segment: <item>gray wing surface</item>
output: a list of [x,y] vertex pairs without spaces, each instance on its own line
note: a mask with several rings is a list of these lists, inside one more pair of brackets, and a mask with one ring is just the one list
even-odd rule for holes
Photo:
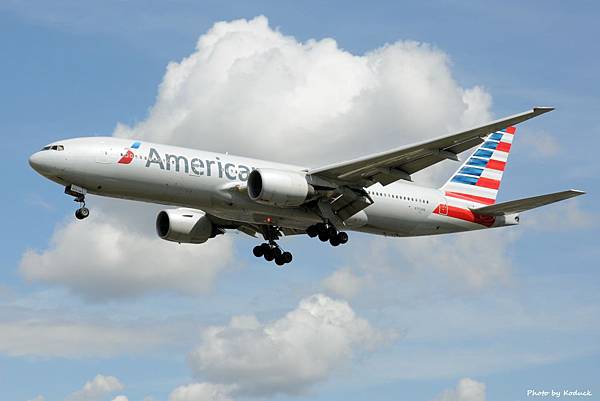
[[517,213],[532,209],[567,199],[585,194],[585,192],[577,190],[569,190],[527,198],[505,202],[479,208],[471,209],[474,213],[482,215],[498,216]]
[[410,180],[410,175],[446,159],[458,160],[457,154],[479,145],[485,137],[491,133],[522,122],[553,110],[551,107],[536,107],[529,111],[508,117],[465,131],[414,144],[367,156],[310,170],[307,174],[328,180],[361,186],[367,186],[377,182],[386,185],[400,179]]

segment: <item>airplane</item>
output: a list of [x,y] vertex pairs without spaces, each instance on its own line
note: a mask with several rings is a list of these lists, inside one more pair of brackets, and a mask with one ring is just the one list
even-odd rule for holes
[[[550,107],[537,108],[464,131],[354,159],[315,168],[311,168],[123,138],[109,137],[84,137],[57,141],[45,146],[29,158],[30,166],[39,174],[65,187],[64,192],[81,205],[75,212],[76,219],[86,219],[90,213],[84,201],[89,194],[175,206],[159,211],[156,220],[156,231],[160,238],[174,242],[200,244],[229,230],[238,230],[253,237],[262,236],[265,242],[253,247],[253,254],[281,266],[292,261],[292,254],[282,249],[277,242],[282,236],[304,234],[335,246],[348,243],[347,230],[396,237],[435,235],[517,225],[521,212],[584,194],[583,190],[570,190],[499,203],[496,199],[516,130],[515,125],[554,109]],[[477,147],[440,189],[421,186],[412,182],[412,174],[447,159],[459,162],[459,153]]]

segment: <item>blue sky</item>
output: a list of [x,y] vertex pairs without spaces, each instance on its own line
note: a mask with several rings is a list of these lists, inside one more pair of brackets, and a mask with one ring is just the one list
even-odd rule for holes
[[[279,320],[310,295],[322,292],[351,306],[353,312],[386,338],[372,348],[360,346],[322,377],[296,394],[265,394],[264,399],[398,399],[431,400],[467,377],[486,385],[487,400],[525,399],[528,388],[600,390],[595,379],[600,375],[598,236],[597,162],[600,59],[596,45],[598,5],[580,1],[575,9],[569,2],[380,2],[349,6],[344,2],[139,2],[9,1],[0,3],[0,34],[2,90],[0,124],[6,146],[4,170],[2,263],[0,273],[0,317],[4,332],[23,328],[23,343],[6,336],[0,344],[0,400],[29,400],[40,394],[47,400],[62,400],[99,374],[116,376],[125,388],[100,398],[110,400],[119,393],[137,401],[149,396],[165,401],[176,386],[206,381],[212,377],[191,367],[189,353],[201,344],[201,333],[208,327],[227,326],[232,316],[253,315],[263,324]],[[574,201],[527,214],[521,227],[506,231],[421,241],[377,238],[353,234],[350,245],[334,250],[303,237],[287,239],[284,245],[301,257],[285,270],[278,270],[249,255],[255,241],[234,233],[221,245],[228,255],[209,290],[184,294],[173,288],[151,288],[136,295],[90,299],[79,286],[61,276],[51,280],[25,274],[21,262],[29,248],[41,253],[52,248],[53,234],[72,223],[73,202],[59,188],[30,170],[26,157],[45,144],[59,138],[113,133],[118,122],[133,128],[146,121],[168,66],[194,53],[197,40],[217,22],[252,18],[264,14],[271,29],[302,42],[333,37],[339,48],[359,57],[398,41],[412,40],[429,44],[448,57],[451,76],[462,89],[480,85],[493,100],[486,111],[495,118],[522,111],[536,105],[553,105],[557,110],[525,124],[517,139],[499,197],[504,200],[569,188],[583,189],[589,194]],[[139,218],[131,234],[153,235],[153,209],[93,199],[109,224],[128,213]],[[336,271],[348,271],[361,282],[361,290],[347,297],[333,293],[322,283]],[[65,323],[73,344],[59,345],[53,330]],[[363,151],[359,146],[331,152],[331,161]],[[163,269],[190,263],[173,251]],[[366,145],[381,150],[395,138],[382,137],[382,148],[373,143]],[[212,135],[206,132],[206,147],[219,146]],[[437,110],[423,110],[418,119],[427,120]],[[463,268],[474,258],[479,258],[478,267]],[[423,248],[442,258],[423,257]],[[144,332],[137,345],[130,338]],[[243,392],[234,399],[253,398]],[[82,259],[83,268],[93,262]],[[474,276],[482,282],[472,286]]]

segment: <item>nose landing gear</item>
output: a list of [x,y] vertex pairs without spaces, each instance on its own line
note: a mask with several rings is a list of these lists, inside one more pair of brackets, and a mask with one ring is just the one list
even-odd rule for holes
[[318,223],[310,226],[306,229],[306,233],[312,238],[318,237],[320,241],[325,242],[329,241],[332,246],[336,246],[347,243],[348,239],[348,233],[341,231],[338,232],[334,225],[322,223]]
[[85,189],[75,185],[69,185],[65,187],[65,193],[74,197],[74,201],[79,203],[80,207],[75,211],[75,216],[78,220],[82,220],[88,217],[90,213],[89,209],[85,207],[85,197],[86,191]]

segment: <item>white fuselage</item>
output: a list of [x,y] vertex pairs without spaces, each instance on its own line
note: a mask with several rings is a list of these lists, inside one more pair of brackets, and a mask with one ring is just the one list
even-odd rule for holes
[[[281,227],[303,229],[323,220],[317,212],[306,207],[280,207],[264,205],[251,200],[244,186],[252,169],[263,168],[306,173],[307,168],[255,159],[134,140],[109,137],[89,137],[58,141],[63,150],[43,150],[31,156],[30,163],[37,172],[62,185],[75,184],[96,195],[135,200],[198,209],[222,219],[255,224],[270,224]],[[502,216],[491,222],[475,221],[469,209],[475,206],[466,201],[447,198],[442,191],[401,181],[383,187],[377,184],[366,189],[374,203],[348,220],[346,229],[390,236],[413,236],[439,234],[516,224],[514,220],[508,221]]]

